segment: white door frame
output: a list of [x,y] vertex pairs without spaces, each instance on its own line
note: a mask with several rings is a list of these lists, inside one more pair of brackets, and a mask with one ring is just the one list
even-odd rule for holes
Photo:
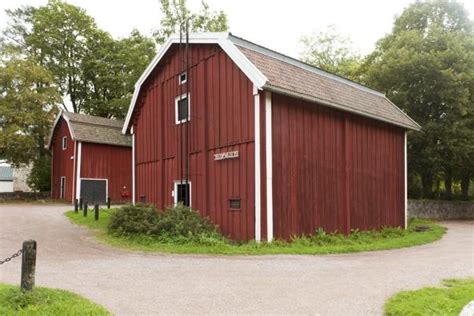
[[66,178],[65,176],[61,176],[60,181],[60,200],[64,200],[65,199],[66,183]]
[[[174,203],[176,206],[178,202],[177,200],[178,196],[177,191],[177,186],[180,184],[186,184],[186,180],[175,180],[173,183],[173,188],[172,195],[174,199]],[[189,206],[191,209],[192,205],[192,184],[190,180],[188,180],[187,183],[189,186]]]
[[108,183],[108,179],[106,178],[80,178],[78,188],[80,188],[82,180],[87,180],[102,181],[106,181],[106,201],[107,201],[109,197],[108,188],[109,188]]

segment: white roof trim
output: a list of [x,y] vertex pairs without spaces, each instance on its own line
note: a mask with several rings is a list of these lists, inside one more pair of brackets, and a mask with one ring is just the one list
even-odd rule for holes
[[73,129],[71,127],[69,119],[67,116],[65,111],[61,109],[56,118],[52,126],[52,127],[48,142],[48,149],[51,149],[52,140],[53,138],[54,132],[58,123],[59,123],[60,118],[63,117],[65,120],[68,126],[69,131],[71,135],[71,137],[73,141],[76,139],[74,133]]
[[[225,32],[220,33],[193,33],[189,35],[189,44],[218,44],[249,79],[252,83],[260,89],[263,87],[268,80],[255,65],[248,60],[243,54],[233,43],[229,38],[229,33]],[[135,89],[122,130],[122,134],[126,134],[129,128],[131,117],[141,89],[142,85],[160,61],[173,43],[179,43],[179,36],[173,35],[161,46],[156,55],[141,76],[135,85]]]

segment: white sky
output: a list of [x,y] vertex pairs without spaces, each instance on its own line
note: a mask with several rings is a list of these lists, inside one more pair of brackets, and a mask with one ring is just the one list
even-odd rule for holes
[[[255,42],[259,44],[297,58],[301,48],[299,40],[303,34],[307,34],[324,29],[329,24],[334,24],[339,32],[350,37],[354,44],[354,48],[363,54],[369,53],[373,49],[375,42],[391,30],[394,17],[414,0],[294,0],[290,1],[274,0],[207,0],[212,10],[223,10],[227,13],[231,32],[236,35]],[[161,14],[158,0],[67,0],[67,2],[84,8],[96,21],[98,26],[109,32],[115,37],[127,36],[134,27],[145,34],[151,35],[152,30],[158,28]],[[0,30],[7,25],[5,9],[26,5],[38,6],[48,2],[45,0],[0,0]],[[471,19],[474,11],[474,0],[461,0],[470,13]],[[201,0],[187,0],[190,8],[199,8]]]

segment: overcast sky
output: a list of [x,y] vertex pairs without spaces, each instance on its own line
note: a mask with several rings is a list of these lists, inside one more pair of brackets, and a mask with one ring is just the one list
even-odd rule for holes
[[[364,55],[373,49],[376,41],[390,31],[395,16],[400,14],[405,7],[414,0],[295,0],[288,1],[276,0],[207,0],[211,9],[224,10],[228,15],[231,33],[296,58],[302,49],[299,41],[302,35],[320,31],[330,24],[334,24],[339,32],[350,37],[354,44],[354,48]],[[159,0],[68,0],[67,2],[84,8],[96,21],[98,26],[108,31],[115,37],[127,36],[134,27],[147,35],[151,35],[152,30],[158,28],[161,15],[160,11]],[[0,28],[4,28],[7,23],[4,10],[24,5],[38,6],[46,3],[46,0],[0,0]],[[463,0],[464,5],[469,11],[472,19],[474,9],[474,0]],[[199,8],[201,0],[187,0],[190,8]]]

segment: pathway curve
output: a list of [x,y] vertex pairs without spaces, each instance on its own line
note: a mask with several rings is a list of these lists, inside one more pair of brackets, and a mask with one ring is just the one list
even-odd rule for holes
[[[71,224],[63,214],[70,207],[62,205],[50,205],[0,204],[0,260],[19,249],[23,240],[32,238],[38,241],[37,285],[67,289],[80,294],[101,304],[117,315],[188,314],[309,314],[332,315],[382,315],[384,301],[398,291],[432,285],[438,285],[441,279],[474,276],[474,222],[451,222],[443,223],[448,229],[447,235],[438,242],[412,248],[351,254],[316,256],[279,255],[265,256],[215,256],[152,254],[119,250],[98,243],[86,229]],[[0,282],[19,284],[21,260],[16,259],[0,267]]]

